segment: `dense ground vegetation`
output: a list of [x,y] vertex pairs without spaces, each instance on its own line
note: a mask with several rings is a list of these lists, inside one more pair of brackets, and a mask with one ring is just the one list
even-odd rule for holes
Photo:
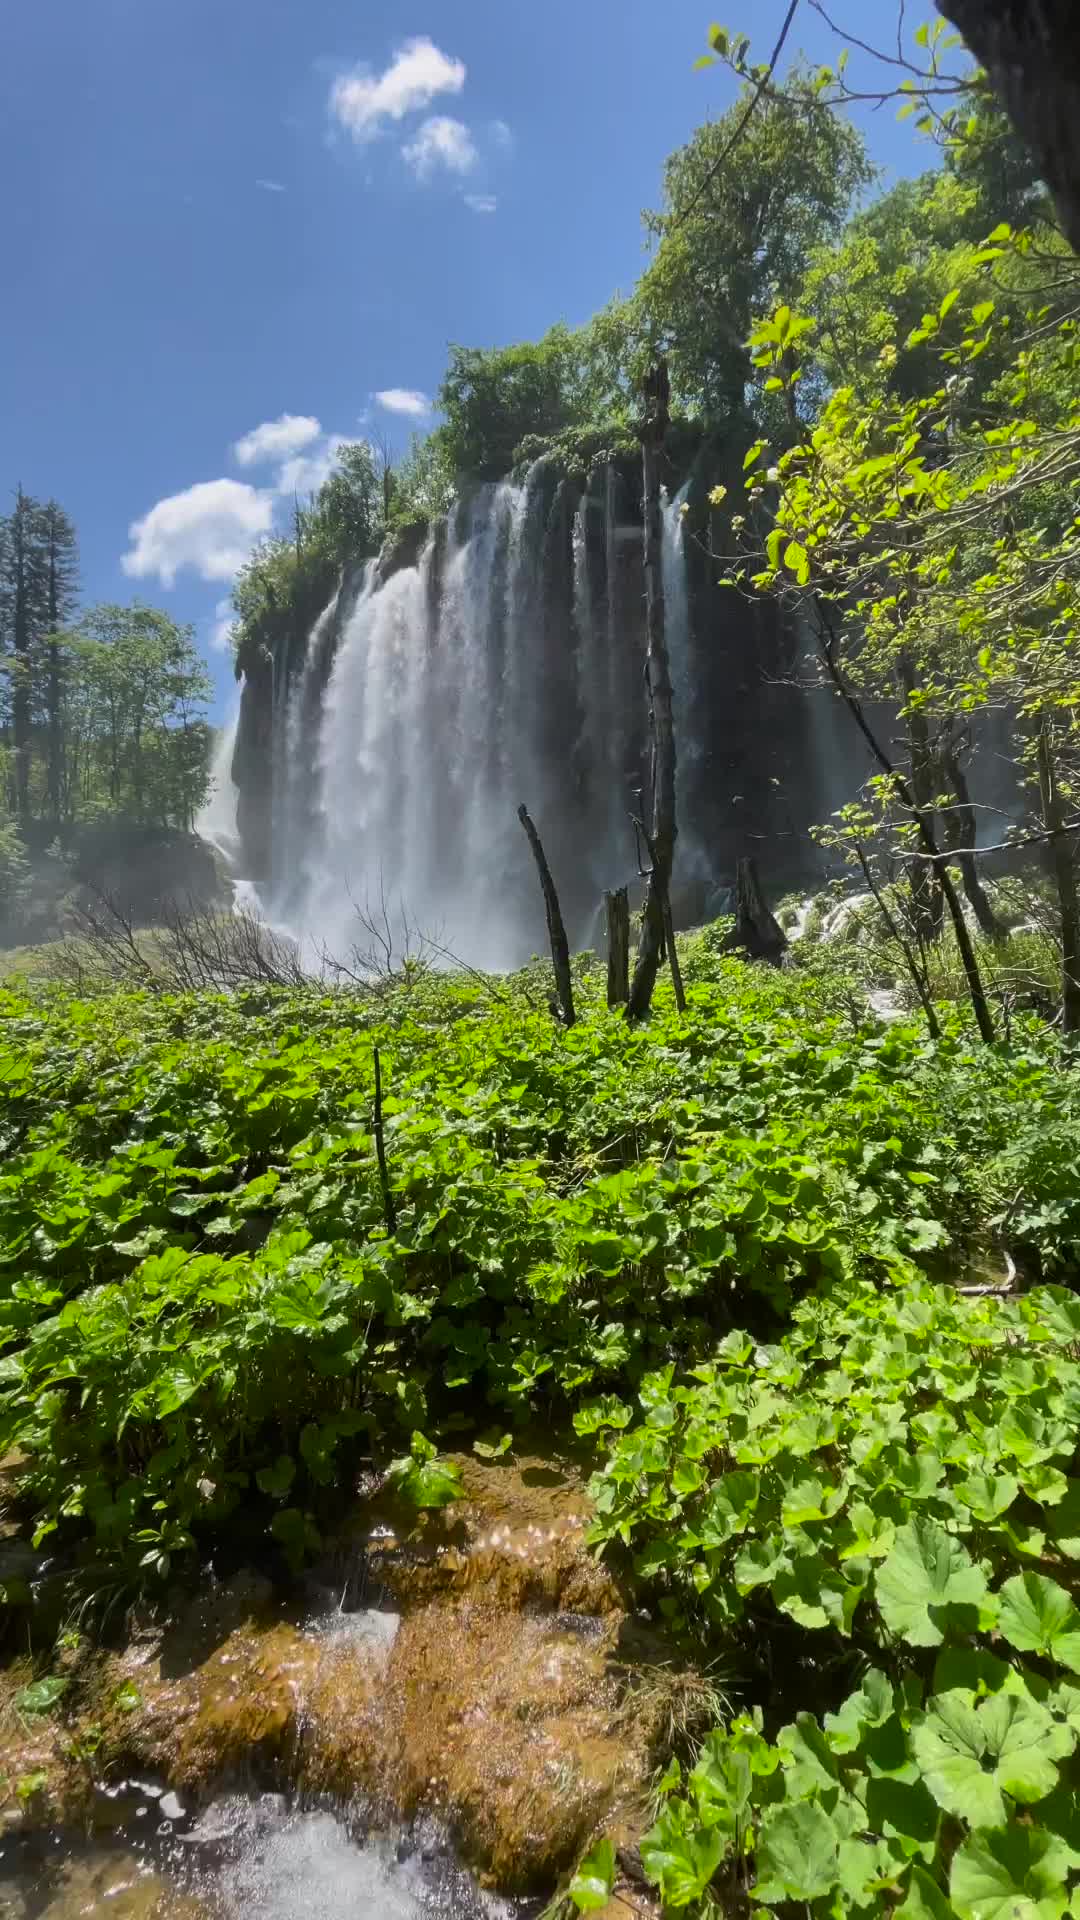
[[[414,975],[378,990],[189,997],[8,992],[1,1007],[0,1448],[23,1456],[22,1512],[85,1589],[156,1583],[228,1534],[235,1551],[305,1557],[360,1462],[391,1469],[419,1503],[452,1499],[456,1484],[437,1456],[450,1441],[497,1453],[537,1414],[595,1448],[596,1544],[632,1556],[636,1576],[688,1649],[720,1664],[737,1713],[685,1777],[670,1772],[644,1863],[674,1910],[726,1884],[729,1898],[873,1911],[907,1901],[980,1917],[979,1877],[1038,1889],[1075,1860],[1070,1771],[1077,1695],[1058,1673],[1080,1667],[1072,1562],[1080,1549],[1080,1481],[1070,1478],[1080,1412],[1079,1311],[1066,1287],[1080,1231],[1077,1094],[1056,1038],[1018,1014],[1010,1048],[987,1049],[943,1003],[940,1041],[918,1024],[860,1018],[831,966],[776,973],[722,957],[720,931],[686,940],[687,1014],[661,988],[649,1026],[635,1029],[604,1008],[599,971],[579,963],[575,1029],[552,1024],[541,969],[506,982]],[[1005,1286],[1008,1254],[1034,1286],[1021,1298],[956,1294],[955,1285]],[[383,1069],[387,1194],[373,1136],[375,1047]],[[602,1848],[577,1889],[607,1870]]]

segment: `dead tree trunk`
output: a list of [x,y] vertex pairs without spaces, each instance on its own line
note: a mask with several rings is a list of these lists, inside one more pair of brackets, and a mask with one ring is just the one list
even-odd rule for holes
[[575,1018],[569,948],[557,892],[538,833],[525,805],[521,804],[518,809],[518,816],[527,836],[536,864],[543,894],[556,986],[557,999],[553,1004],[553,1011],[568,1029],[574,1025]]
[[[818,620],[817,635],[821,657],[831,680],[878,765],[895,786],[898,798],[915,822],[923,848],[929,856],[939,860],[940,854],[931,823],[916,801],[908,783],[894,766],[868,722],[860,700],[849,686],[837,659],[836,638],[827,603],[815,598],[814,607]],[[959,898],[946,866],[941,869],[941,886],[952,923],[974,1015],[982,1041],[989,1046],[995,1044],[995,1030],[973,945]]]
[[1052,194],[1063,229],[1074,250],[1080,253],[1080,15],[1075,0],[937,0],[938,10],[956,26],[989,79],[1024,142],[1029,147]]
[[874,899],[889,934],[899,947],[923,1009],[931,1038],[937,1041],[941,1036],[940,1025],[933,1004],[928,976],[923,962],[906,939],[900,926],[890,911],[886,899],[875,879],[864,849],[857,845],[856,852],[868,889]]
[[[663,530],[660,494],[660,456],[669,421],[669,383],[666,362],[659,361],[645,381],[645,416],[642,424],[644,548],[647,639],[646,677],[650,707],[654,770],[650,843],[651,863],[641,921],[638,953],[629,997],[628,1019],[639,1020],[648,1013],[664,946],[666,925],[670,922],[669,891],[677,833],[675,784],[676,754],[674,734],[672,689],[666,640],[663,577]],[[673,976],[680,999],[676,957]],[[669,943],[674,958],[674,940]]]
[[740,949],[750,958],[779,966],[789,946],[787,938],[766,902],[754,858],[747,857],[738,859],[736,887],[736,924],[724,943],[726,950]]
[[1064,831],[1064,813],[1058,787],[1047,723],[1044,718],[1038,736],[1038,771],[1044,823],[1049,836],[1049,859],[1058,897],[1062,952],[1062,1028],[1068,1034],[1080,1031],[1080,911],[1072,837]]
[[955,804],[942,814],[943,835],[947,849],[954,850],[965,893],[982,933],[990,939],[1000,939],[1003,930],[996,917],[979,875],[975,850],[977,834],[975,816],[965,772],[960,762],[958,741],[946,734],[938,748],[942,775],[955,796]]
[[627,887],[605,893],[608,959],[607,990],[607,1005],[611,1008],[626,1004],[629,998],[629,899]]
[[[898,676],[907,707],[906,722],[908,736],[911,790],[917,806],[928,821],[932,821],[935,795],[934,762],[925,713],[911,700],[918,684],[915,666],[906,651],[900,658]],[[915,932],[920,943],[925,946],[938,939],[942,930],[943,900],[939,875],[933,861],[915,856],[910,863],[909,875]]]

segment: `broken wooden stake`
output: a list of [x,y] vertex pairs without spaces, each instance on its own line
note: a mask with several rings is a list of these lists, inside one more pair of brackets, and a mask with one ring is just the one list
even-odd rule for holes
[[569,948],[555,884],[538,834],[525,805],[521,804],[518,809],[518,817],[526,833],[537,867],[544,898],[558,1004],[554,1011],[568,1029],[575,1025],[575,1018]]
[[736,925],[724,944],[726,950],[738,949],[754,960],[764,960],[773,965],[779,966],[789,946],[787,938],[767,905],[754,858],[746,857],[737,861],[736,908]]
[[628,888],[624,887],[617,890],[605,893],[608,965],[607,982],[607,1003],[610,1008],[626,1004],[629,997],[629,957],[630,925]]

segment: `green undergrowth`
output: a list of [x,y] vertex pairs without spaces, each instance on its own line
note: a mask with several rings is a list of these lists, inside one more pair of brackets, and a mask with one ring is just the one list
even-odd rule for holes
[[[662,993],[652,1022],[635,1031],[601,1005],[597,974],[581,970],[582,1021],[568,1034],[553,1024],[527,979],[496,989],[477,979],[424,979],[382,997],[309,993],[175,1000],[115,994],[82,1001],[61,995],[1,999],[0,1449],[25,1452],[38,1532],[91,1533],[97,1553],[158,1565],[262,1493],[286,1545],[309,1539],[345,1460],[401,1452],[400,1437],[561,1409],[634,1385],[665,1363],[695,1363],[734,1329],[774,1333],[808,1290],[911,1282],[990,1222],[1050,1266],[1068,1259],[1080,1222],[1073,1086],[1040,1036],[1006,1054],[977,1049],[959,1025],[934,1047],[915,1026],[853,1028],[822,1010],[814,983],[721,960],[704,936],[687,951],[691,1004],[682,1018]],[[382,1054],[387,1149],[397,1230],[388,1232],[372,1134],[374,1045]]]
[[[738,1645],[770,1649],[773,1697],[710,1735],[688,1775],[673,1763],[662,1784],[660,1816],[641,1846],[645,1865],[672,1911],[719,1902],[725,1912],[798,1906],[816,1915],[903,1913],[904,1920],[955,1914],[965,1920],[1056,1920],[1080,1898],[1080,1486],[1076,1460],[1080,1413],[1080,1299],[1062,1287],[1039,1287],[1021,1299],[958,1298],[953,1288],[923,1284],[882,1292],[864,1284],[840,1298],[803,1301],[784,1340],[772,1345],[730,1335],[710,1361],[680,1377],[669,1367],[642,1383],[635,1408],[607,1405],[608,1460],[596,1478],[596,1539],[631,1541],[639,1572],[664,1582],[666,1611],[725,1627]],[[803,1708],[781,1725],[778,1704]]]
[[[705,1663],[720,1655],[741,1715],[708,1739],[695,1766],[669,1771],[643,1858],[670,1911],[768,1908],[989,1920],[1057,1920],[1080,1862],[1072,1754],[1080,1723],[1079,1306],[1069,1288],[1080,1232],[1080,1095],[1058,1041],[1022,1013],[999,1048],[982,1047],[948,1006],[938,1043],[916,1021],[879,1024],[810,970],[775,973],[722,957],[708,931],[683,942],[690,1005],[680,1017],[663,985],[651,1021],[634,1030],[604,1006],[598,970],[578,964],[579,1024],[567,1034],[549,1018],[539,968],[508,982],[417,975],[377,993],[255,992],[230,998],[13,990],[0,996],[0,1454],[19,1460],[21,1512],[91,1589],[153,1583],[216,1541],[273,1542],[295,1563],[318,1548],[361,1464],[371,1461],[420,1505],[454,1499],[458,1476],[439,1451],[463,1439],[492,1456],[538,1417],[594,1449],[595,1545],[633,1560],[641,1591]],[[1031,1287],[1018,1299],[961,1294],[970,1265],[1003,1280],[1008,1252]],[[389,1196],[382,1190],[374,1137],[374,1049],[381,1057]],[[603,1848],[575,1884],[585,1904],[605,1889]]]

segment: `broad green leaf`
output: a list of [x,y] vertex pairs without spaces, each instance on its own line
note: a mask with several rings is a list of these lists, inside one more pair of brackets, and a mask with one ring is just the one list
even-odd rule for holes
[[894,1910],[892,1920],[953,1920],[953,1911],[945,1894],[938,1885],[923,1868],[916,1865],[913,1869],[906,1897],[900,1906]]
[[788,1528],[832,1517],[843,1503],[846,1489],[842,1487],[825,1487],[821,1480],[812,1477],[796,1482],[784,1492],[781,1515],[784,1526]]
[[1006,1810],[996,1778],[982,1768],[987,1748],[985,1734],[972,1696],[959,1692],[937,1696],[928,1715],[911,1733],[912,1748],[926,1784],[940,1806],[977,1828],[1002,1825]]
[[1068,1853],[1053,1835],[1025,1826],[1011,1825],[1001,1831],[972,1834],[953,1857],[949,1886],[950,1899],[959,1920],[1059,1920],[1070,1900],[1066,1880]]
[[604,1838],[582,1859],[570,1883],[569,1894],[576,1907],[583,1912],[599,1910],[608,1904],[614,1886],[616,1865],[614,1845],[610,1839]]
[[997,1520],[1012,1504],[1019,1492],[1019,1479],[1006,1473],[994,1476],[979,1473],[970,1475],[955,1486],[956,1495],[970,1510],[976,1521],[985,1524]]
[[756,1851],[757,1875],[755,1898],[767,1905],[780,1905],[790,1900],[812,1901],[829,1893],[838,1881],[838,1834],[826,1811],[814,1800],[767,1807],[761,1822]]
[[24,1687],[15,1697],[15,1707],[18,1712],[29,1717],[46,1716],[57,1706],[70,1686],[70,1679],[55,1675],[49,1675]]
[[875,1573],[875,1598],[888,1629],[915,1646],[941,1645],[949,1613],[981,1626],[988,1615],[988,1595],[985,1577],[960,1544],[932,1520],[919,1517],[899,1529],[891,1552]]
[[752,1541],[740,1551],[735,1560],[734,1573],[736,1587],[740,1593],[745,1593],[759,1585],[771,1583],[779,1572],[790,1568],[790,1556],[785,1549],[783,1535],[775,1534],[766,1541]]
[[642,1862],[649,1877],[660,1889],[666,1906],[680,1908],[702,1899],[724,1858],[728,1839],[721,1829],[686,1829],[667,1808],[657,1822],[641,1841]]
[[1080,1673],[1080,1614],[1067,1592],[1054,1581],[1029,1570],[1006,1581],[1000,1595],[999,1631],[1010,1644],[1022,1651],[1036,1651],[1056,1660],[1073,1672]]
[[894,1706],[894,1691],[892,1683],[884,1673],[872,1668],[864,1677],[860,1689],[848,1697],[837,1713],[824,1715],[823,1725],[825,1736],[831,1749],[836,1753],[845,1754],[856,1752],[863,1742],[867,1729],[880,1726],[891,1717]]
[[291,1489],[296,1474],[296,1463],[292,1457],[284,1454],[278,1457],[273,1467],[259,1469],[256,1474],[256,1483],[260,1491],[272,1497],[284,1498]]
[[922,1780],[907,1781],[888,1776],[873,1776],[866,1782],[866,1817],[871,1827],[888,1838],[897,1840],[904,1856],[910,1858],[918,1854],[928,1861],[934,1859],[941,1820],[939,1806]]
[[833,1788],[840,1782],[840,1768],[832,1746],[813,1715],[805,1712],[800,1714],[795,1722],[782,1728],[775,1741],[783,1764],[787,1794],[792,1800],[810,1797]]
[[1074,1742],[1070,1728],[1058,1723],[1028,1695],[1003,1690],[977,1703],[973,1694],[959,1690],[934,1697],[924,1718],[912,1731],[912,1748],[928,1786],[941,1807],[977,1828],[1001,1825],[1005,1817],[1004,1793],[1024,1804],[1037,1802],[1054,1789],[1059,1778],[1055,1760],[1068,1754]]
[[713,1484],[703,1505],[699,1522],[703,1540],[710,1545],[721,1545],[735,1535],[744,1532],[755,1510],[759,1496],[760,1480],[757,1474],[747,1470],[734,1470],[720,1476]]

